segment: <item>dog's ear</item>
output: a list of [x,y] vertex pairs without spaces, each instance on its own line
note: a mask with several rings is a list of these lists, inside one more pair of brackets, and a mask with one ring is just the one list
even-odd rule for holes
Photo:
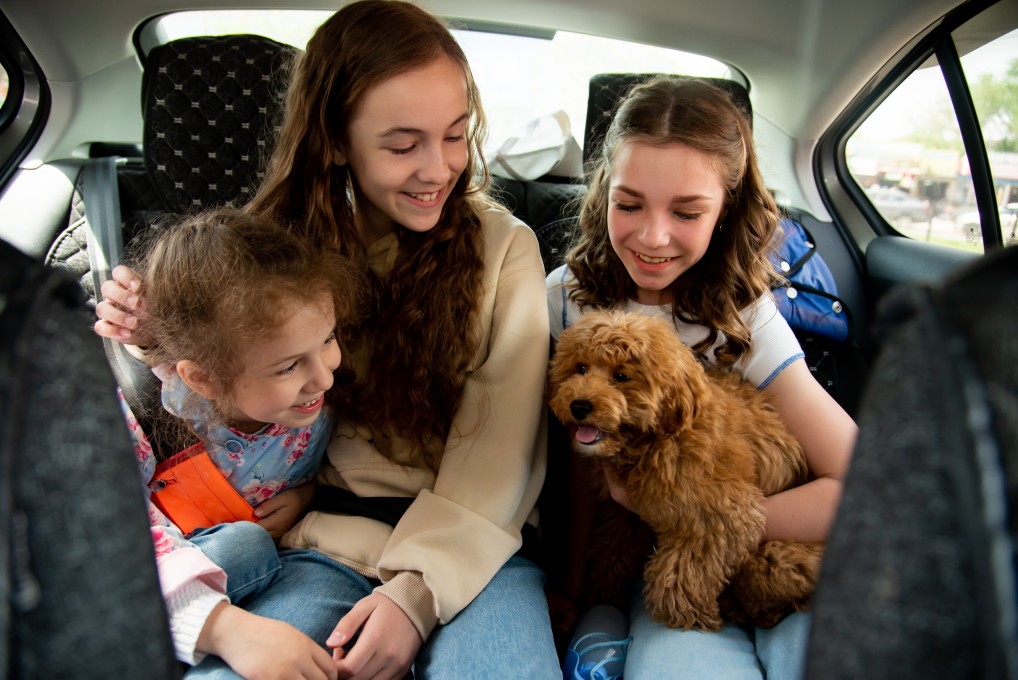
[[669,328],[663,332],[655,331],[655,336],[652,340],[660,349],[660,360],[657,364],[656,369],[660,392],[660,407],[658,415],[660,426],[664,431],[679,432],[690,428],[699,410],[705,406],[710,397],[705,370],[693,351],[682,343]]

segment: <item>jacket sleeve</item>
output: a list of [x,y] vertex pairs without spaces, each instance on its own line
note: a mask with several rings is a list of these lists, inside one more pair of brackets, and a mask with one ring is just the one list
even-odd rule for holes
[[161,588],[166,605],[177,658],[192,665],[198,662],[205,656],[195,650],[198,636],[208,616],[219,602],[228,601],[226,594],[226,574],[198,548],[184,537],[183,533],[151,502],[148,484],[152,478],[156,465],[152,448],[128,405],[118,390],[121,404],[135,448],[135,453],[145,494],[151,533]]
[[395,528],[377,567],[383,583],[377,590],[393,599],[411,618],[425,640],[437,622],[446,623],[470,603],[521,545],[521,528],[533,512],[545,475],[545,449],[544,394],[549,346],[549,333],[544,272],[536,238],[528,227],[514,220],[502,241],[488,244],[486,290],[479,321],[487,326],[481,328],[481,347],[466,383],[432,492],[423,489]]

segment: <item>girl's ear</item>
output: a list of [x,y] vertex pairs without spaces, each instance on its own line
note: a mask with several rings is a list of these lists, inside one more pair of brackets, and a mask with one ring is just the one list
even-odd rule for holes
[[181,378],[189,388],[206,399],[213,400],[220,396],[218,388],[213,384],[208,375],[202,367],[194,361],[188,360],[182,360],[176,363],[176,369]]
[[333,160],[334,164],[341,166],[346,165],[347,161],[345,154],[342,149],[337,146],[333,150]]

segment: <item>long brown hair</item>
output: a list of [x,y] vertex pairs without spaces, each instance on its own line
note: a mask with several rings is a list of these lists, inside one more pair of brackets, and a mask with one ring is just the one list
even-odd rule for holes
[[576,280],[569,296],[583,307],[610,308],[619,306],[636,295],[635,285],[610,243],[607,224],[608,198],[613,165],[623,144],[635,141],[661,147],[679,143],[709,155],[727,191],[718,224],[702,259],[673,282],[667,290],[673,302],[673,316],[685,322],[706,326],[709,335],[693,348],[705,354],[723,333],[725,340],[715,351],[715,358],[720,365],[729,366],[750,350],[750,333],[739,313],[769,290],[777,275],[767,257],[776,244],[778,217],[776,204],[764,183],[758,167],[749,121],[723,90],[694,78],[660,77],[633,88],[617,109],[601,149],[596,149],[579,218],[582,236],[565,260]]
[[372,354],[367,376],[360,376],[360,420],[374,431],[379,450],[389,455],[386,435],[394,433],[415,444],[426,465],[436,469],[463,389],[467,368],[478,341],[475,327],[483,265],[479,213],[492,205],[485,194],[491,180],[481,151],[487,128],[480,97],[463,52],[445,24],[418,6],[397,0],[359,0],[340,9],[318,29],[294,65],[282,123],[264,183],[247,209],[276,216],[321,247],[364,258],[364,246],[355,228],[349,167],[334,164],[335,150],[349,148],[349,125],[367,93],[381,82],[444,57],[460,65],[466,82],[469,117],[465,132],[468,148],[468,162],[449,196],[438,225],[423,234],[397,228],[399,247],[396,263],[385,277],[372,277],[371,306],[362,335]]

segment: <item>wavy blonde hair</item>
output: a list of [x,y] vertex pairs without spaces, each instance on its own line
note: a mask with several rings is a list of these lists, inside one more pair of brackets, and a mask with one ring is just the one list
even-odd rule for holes
[[617,109],[600,150],[596,150],[588,175],[588,190],[581,205],[579,219],[581,233],[577,244],[565,258],[575,280],[569,296],[581,306],[613,309],[636,297],[636,287],[610,243],[607,220],[610,182],[619,150],[626,143],[637,142],[662,147],[680,143],[710,156],[726,190],[719,223],[702,258],[668,287],[675,319],[705,326],[709,334],[693,348],[704,355],[722,334],[725,340],[714,352],[718,365],[729,366],[751,350],[750,332],[739,313],[768,291],[778,276],[767,257],[777,243],[778,209],[759,172],[749,121],[723,90],[695,78],[659,77],[633,88]]
[[418,6],[398,0],[359,0],[340,9],[316,31],[303,54],[294,62],[281,127],[264,182],[247,209],[272,215],[325,249],[337,250],[358,259],[364,258],[364,246],[355,227],[349,167],[334,164],[335,150],[349,148],[349,126],[369,90],[386,80],[447,56],[460,66],[465,77],[469,115],[465,133],[468,149],[468,162],[449,196],[438,225],[424,234],[398,228],[399,249],[397,260],[386,278],[371,276],[367,320],[361,331],[372,352],[367,376],[359,376],[358,418],[376,433],[380,451],[389,456],[386,435],[394,433],[413,443],[428,466],[437,469],[465,381],[466,369],[479,341],[475,327],[483,267],[480,212],[494,205],[486,195],[491,179],[481,151],[487,129],[478,91],[463,51],[444,23]]

